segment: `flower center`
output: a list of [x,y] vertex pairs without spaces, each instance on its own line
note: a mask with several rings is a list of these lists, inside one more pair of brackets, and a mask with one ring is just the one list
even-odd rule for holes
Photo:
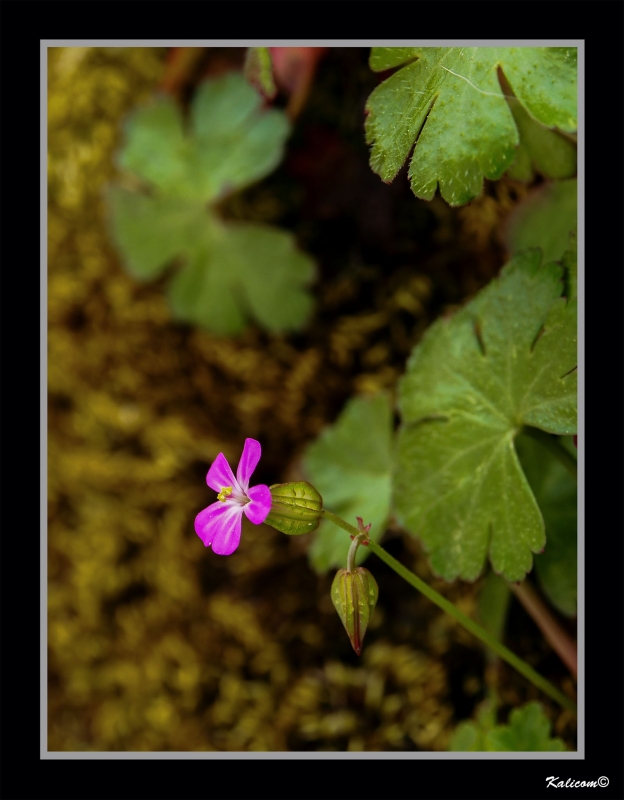
[[217,499],[222,502],[229,502],[237,504],[239,506],[244,506],[251,502],[251,499],[244,494],[234,492],[233,487],[229,486],[227,487],[222,487],[221,490],[217,496]]
[[234,488],[230,487],[222,487],[220,492],[217,496],[217,499],[222,502],[225,502],[227,497],[232,494]]

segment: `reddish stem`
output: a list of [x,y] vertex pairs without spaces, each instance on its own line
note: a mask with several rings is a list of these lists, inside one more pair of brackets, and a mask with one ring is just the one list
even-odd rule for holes
[[575,679],[577,678],[577,646],[543,602],[537,593],[528,582],[524,580],[522,584],[510,585],[512,590],[529,615],[540,629],[548,642],[570,671]]

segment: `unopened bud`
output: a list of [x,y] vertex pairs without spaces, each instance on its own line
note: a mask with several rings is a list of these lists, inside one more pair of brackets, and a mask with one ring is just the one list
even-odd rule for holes
[[312,485],[306,482],[293,482],[270,486],[272,501],[271,510],[266,518],[265,523],[284,533],[291,535],[297,535],[309,532],[317,528],[322,514],[322,497]]
[[337,572],[331,587],[331,595],[332,601],[342,621],[355,652],[360,655],[365,633],[377,601],[378,593],[378,587],[371,573],[363,567],[359,567],[350,572],[346,569],[342,569]]

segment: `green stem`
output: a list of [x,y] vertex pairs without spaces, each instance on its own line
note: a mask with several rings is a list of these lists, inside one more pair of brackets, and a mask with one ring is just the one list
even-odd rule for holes
[[[402,578],[451,616],[467,630],[486,644],[503,659],[538,688],[565,708],[576,714],[576,705],[569,698],[488,632],[462,612],[451,602],[437,592],[383,549],[380,545],[370,539],[369,548],[373,552]],[[323,516],[351,534],[358,535],[359,530],[328,510],[322,509]]]
[[561,443],[558,437],[548,433],[540,429],[532,427],[523,427],[522,432],[535,440],[539,443],[560,461],[560,462],[576,480],[577,477],[577,460]]
[[367,537],[366,533],[362,532],[357,536],[354,536],[347,557],[347,572],[353,572],[355,568],[355,557],[360,543],[364,541]]

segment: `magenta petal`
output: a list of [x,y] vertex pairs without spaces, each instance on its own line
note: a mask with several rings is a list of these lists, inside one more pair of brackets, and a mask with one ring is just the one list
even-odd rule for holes
[[221,452],[214,461],[207,474],[206,481],[209,487],[219,493],[223,488],[228,487],[237,488],[237,484],[232,471],[224,455]]
[[261,456],[261,446],[259,442],[250,438],[246,438],[244,447],[237,470],[237,479],[239,484],[246,493],[251,476],[256,467]]
[[248,489],[247,494],[251,501],[243,507],[244,512],[250,521],[255,524],[260,524],[265,520],[270,511],[272,502],[271,494],[269,488],[265,485],[258,485]]
[[232,503],[218,501],[209,506],[198,514],[195,520],[195,531],[202,540],[205,546],[211,545],[215,553],[222,555],[230,555],[237,547],[240,542],[242,507]]

